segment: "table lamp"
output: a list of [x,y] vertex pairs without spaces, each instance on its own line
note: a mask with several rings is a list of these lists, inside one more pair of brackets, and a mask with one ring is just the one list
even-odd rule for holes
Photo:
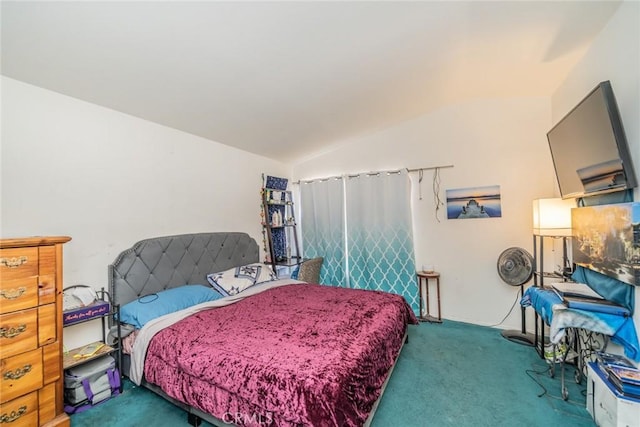
[[571,208],[576,207],[575,200],[571,199],[551,198],[538,199],[533,201],[533,233],[536,235],[562,237],[571,236]]

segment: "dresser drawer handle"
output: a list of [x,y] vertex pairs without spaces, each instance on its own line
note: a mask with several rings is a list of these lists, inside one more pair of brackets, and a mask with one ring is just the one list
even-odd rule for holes
[[19,256],[21,257],[4,258],[0,258],[0,264],[2,264],[9,268],[17,268],[24,264],[28,262],[28,257],[26,256]]
[[4,328],[5,327],[0,328],[0,338],[13,338],[18,336],[22,333],[27,330],[27,325],[25,324],[20,324],[20,325],[16,327]]
[[1,296],[6,299],[16,299],[23,295],[27,290],[27,288],[25,287],[20,287],[16,289],[2,290],[0,290],[0,296]]
[[0,423],[11,423],[15,421],[25,414],[27,410],[27,406],[22,406],[18,408],[18,411],[11,411],[9,414],[5,413],[1,415],[0,416]]
[[5,372],[3,376],[5,380],[18,380],[29,372],[31,371],[32,365],[28,364],[23,367],[24,368],[19,368],[14,371],[9,371]]
[[0,328],[0,338],[13,338],[20,335],[22,333],[27,330],[27,326],[26,324],[22,324],[16,327],[4,328],[5,327]]

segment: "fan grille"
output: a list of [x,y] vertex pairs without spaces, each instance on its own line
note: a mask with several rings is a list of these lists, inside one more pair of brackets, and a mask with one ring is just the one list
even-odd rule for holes
[[519,286],[527,282],[531,279],[533,272],[533,257],[524,249],[516,247],[505,249],[499,256],[497,264],[498,272],[502,280],[508,284],[514,286]]

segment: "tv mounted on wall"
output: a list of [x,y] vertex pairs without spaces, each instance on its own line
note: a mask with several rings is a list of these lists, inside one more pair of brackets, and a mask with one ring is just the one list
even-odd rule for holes
[[624,190],[636,187],[637,183],[622,122],[610,82],[605,80],[599,84],[576,106],[547,133],[547,136],[562,199],[573,198]]

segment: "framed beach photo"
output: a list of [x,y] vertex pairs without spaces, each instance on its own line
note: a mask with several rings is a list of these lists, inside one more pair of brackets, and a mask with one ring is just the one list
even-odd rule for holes
[[488,218],[501,217],[501,198],[499,185],[491,185],[493,186],[474,187],[446,190],[447,212],[447,219],[457,219]]

